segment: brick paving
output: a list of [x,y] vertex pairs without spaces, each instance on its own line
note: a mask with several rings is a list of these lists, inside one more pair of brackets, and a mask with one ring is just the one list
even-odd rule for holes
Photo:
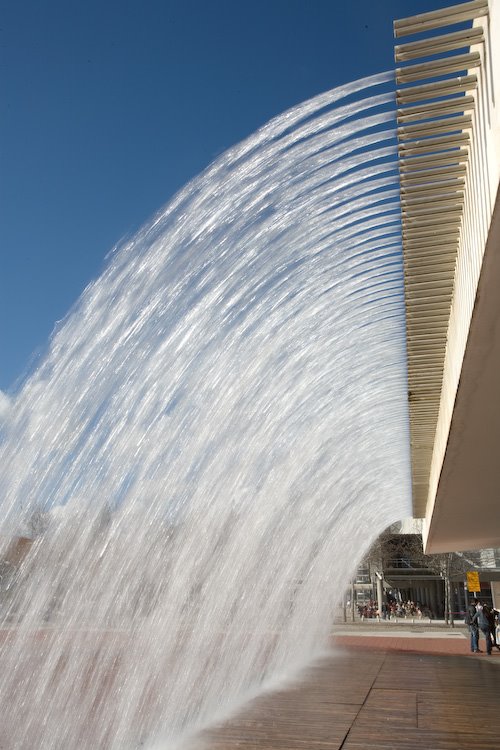
[[[413,638],[404,636],[383,637],[377,636],[340,635],[332,639],[332,645],[339,647],[346,647],[352,649],[356,649],[409,652],[431,654],[451,654],[469,656],[476,658],[482,656],[470,653],[468,641],[462,637],[439,638],[430,636],[426,637]],[[497,657],[500,663],[500,651],[495,651],[490,658]]]

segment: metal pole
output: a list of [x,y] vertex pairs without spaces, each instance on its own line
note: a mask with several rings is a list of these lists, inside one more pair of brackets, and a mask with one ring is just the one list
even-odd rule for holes
[[376,580],[377,597],[378,609],[380,618],[382,618],[383,593],[382,580],[377,573]]

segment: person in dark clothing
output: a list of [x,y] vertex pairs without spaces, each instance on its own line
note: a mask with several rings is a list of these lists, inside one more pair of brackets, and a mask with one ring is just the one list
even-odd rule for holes
[[488,608],[478,604],[476,615],[476,621],[479,628],[485,637],[486,649],[488,655],[491,655],[492,651],[492,642],[490,632],[490,624],[488,618]]
[[500,647],[497,642],[496,637],[496,612],[494,609],[490,609],[487,605],[483,605],[483,611],[484,611],[488,621],[490,634],[490,639],[493,647],[500,651]]
[[469,629],[470,635],[470,643],[471,651],[475,653],[480,651],[479,646],[479,629],[477,621],[477,604],[479,603],[477,599],[472,599],[467,608],[465,617],[465,621]]

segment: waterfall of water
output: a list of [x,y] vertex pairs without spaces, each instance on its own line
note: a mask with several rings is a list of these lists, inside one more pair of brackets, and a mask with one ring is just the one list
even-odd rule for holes
[[19,391],[0,434],[1,536],[5,540],[27,525],[36,533],[30,550],[2,598],[3,625],[0,658],[0,711],[4,718],[0,746],[10,750],[122,750],[170,740],[200,725],[273,676],[307,660],[324,647],[336,605],[360,557],[379,531],[410,512],[409,453],[400,224],[392,78],[386,73],[328,92],[282,115],[218,159],[133,238],[112,254],[101,277],[91,284],[52,338],[45,358]]

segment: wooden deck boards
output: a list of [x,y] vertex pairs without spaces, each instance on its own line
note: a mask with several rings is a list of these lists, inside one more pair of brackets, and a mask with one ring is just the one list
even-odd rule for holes
[[423,654],[408,652],[345,649],[313,666],[298,685],[259,697],[234,719],[202,733],[203,745],[206,750],[403,750],[492,750],[497,750],[500,736],[500,665],[485,656]]

